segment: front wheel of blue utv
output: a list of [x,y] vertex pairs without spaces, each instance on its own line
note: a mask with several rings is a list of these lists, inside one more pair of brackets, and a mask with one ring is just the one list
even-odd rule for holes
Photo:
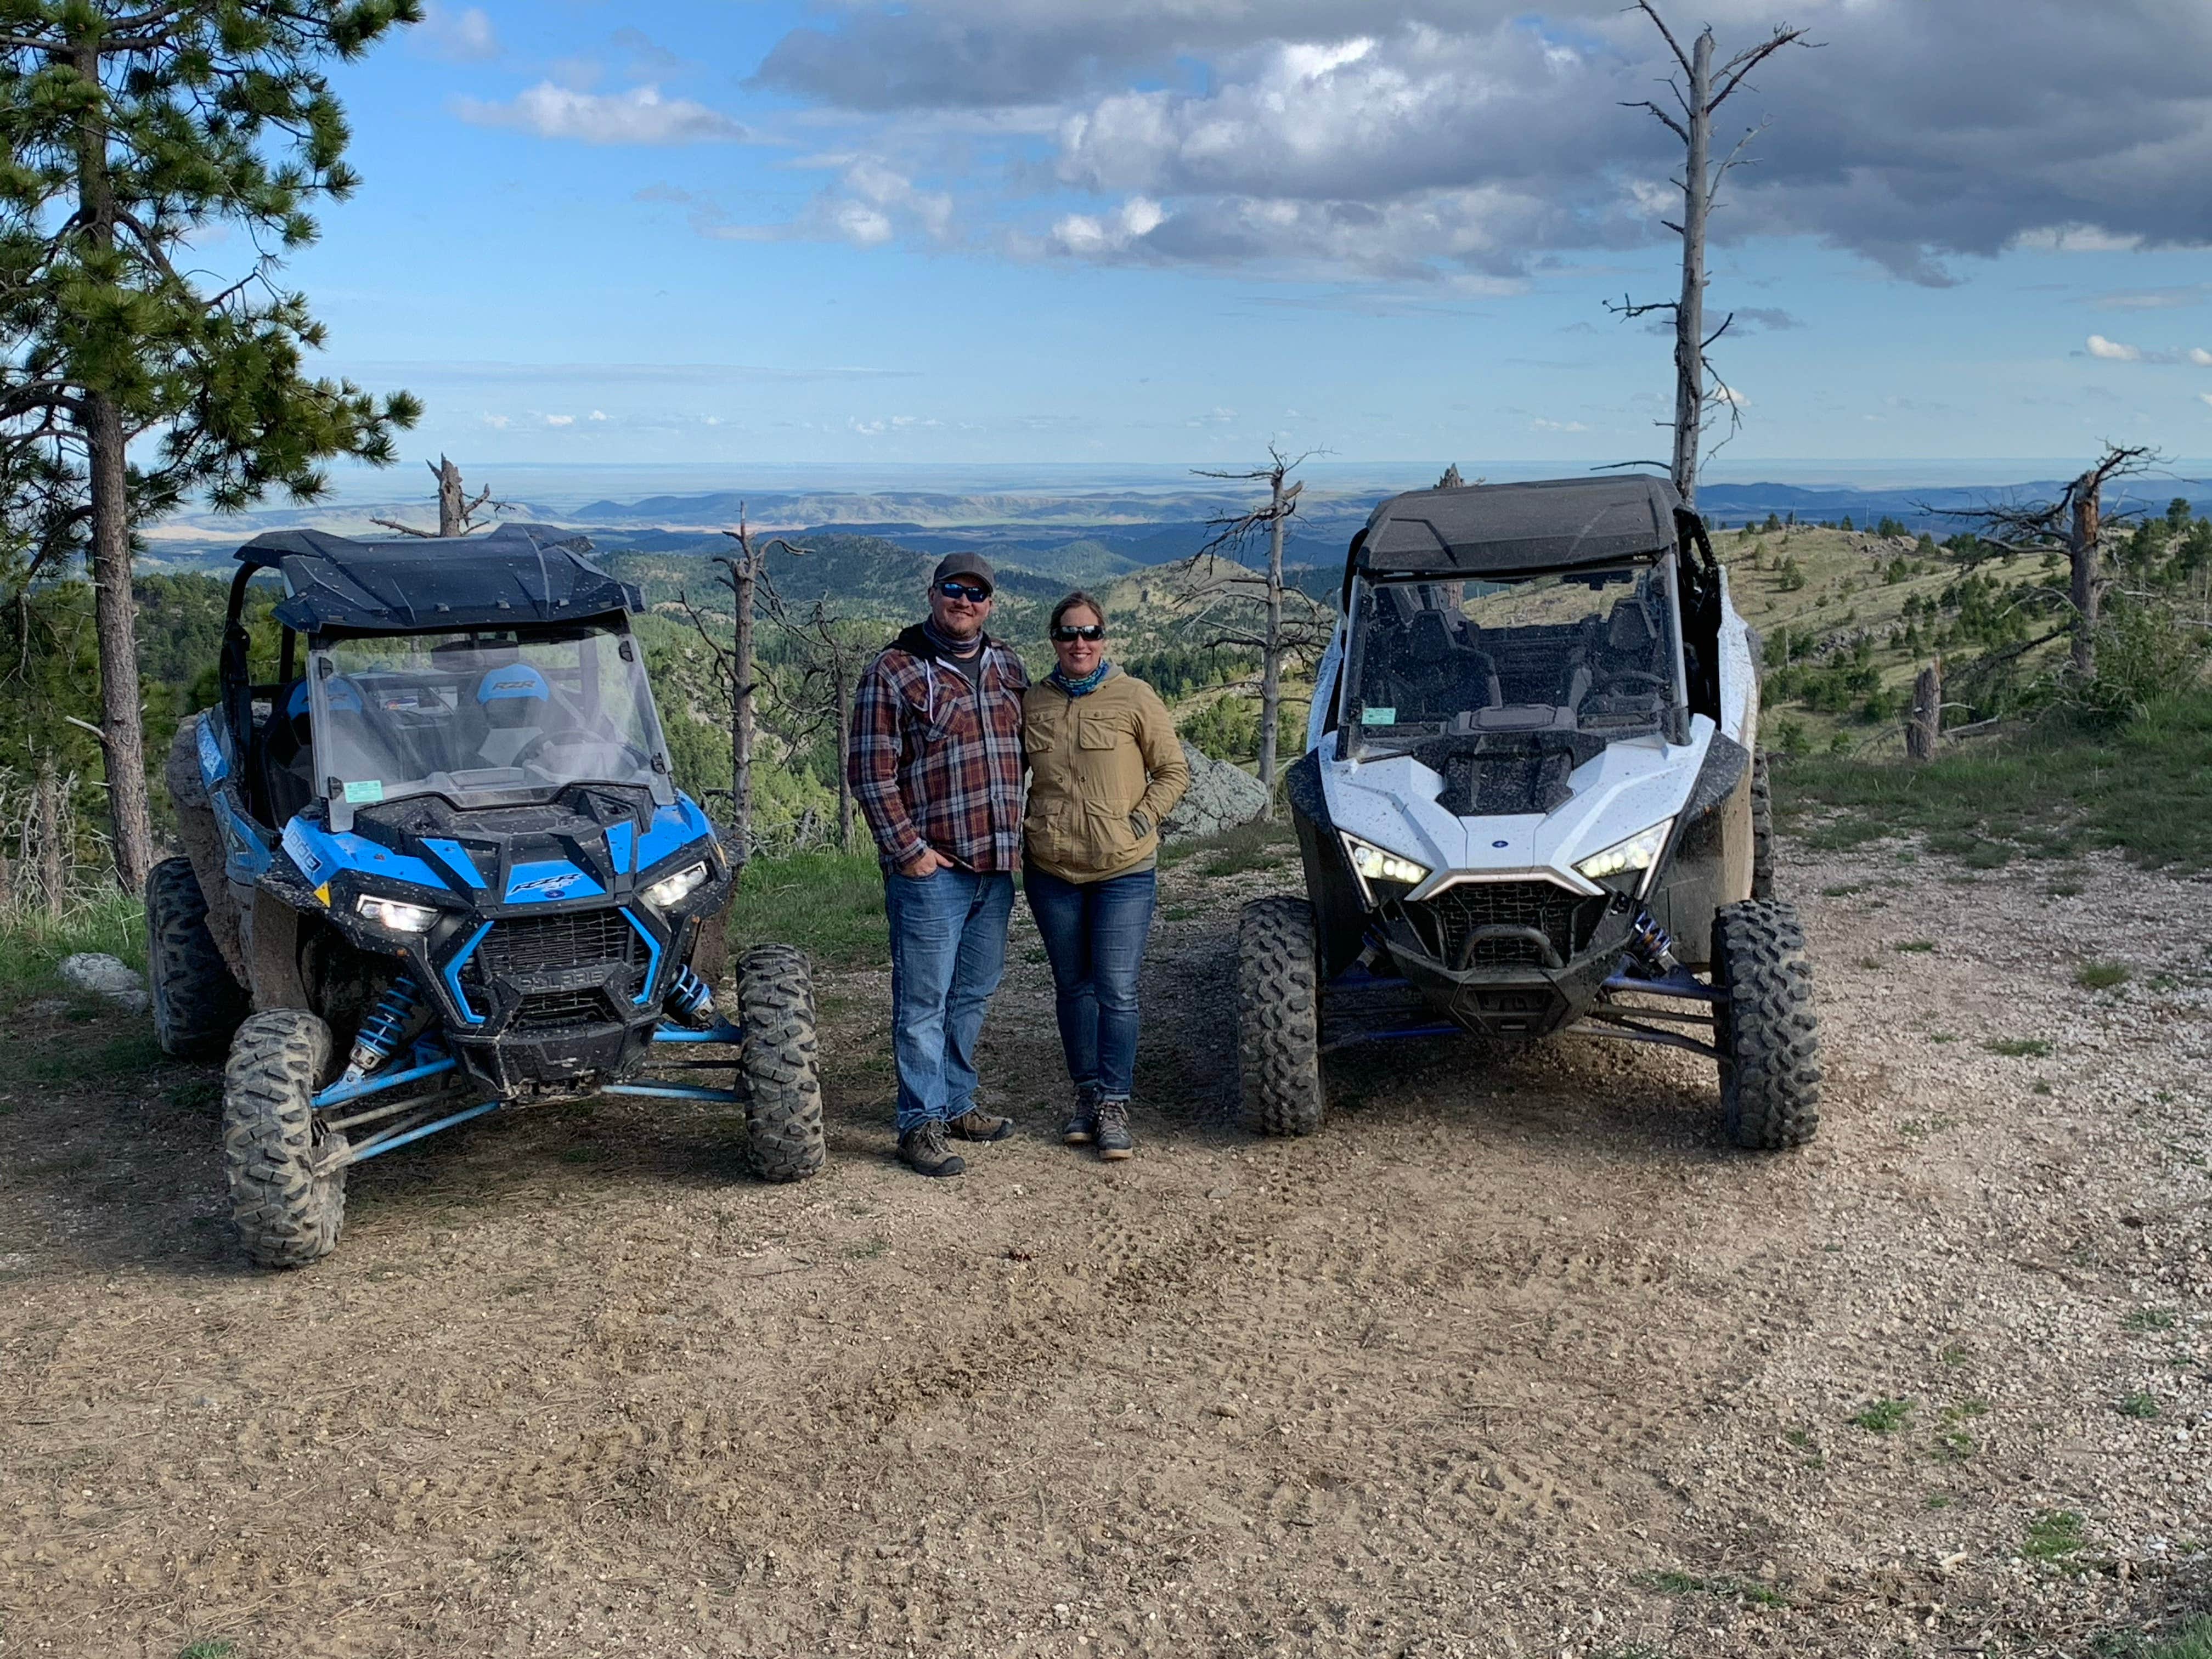
[[222,1143],[234,1225],[248,1258],[263,1267],[297,1267],[319,1261],[337,1248],[343,1222],[345,1172],[334,1164],[346,1149],[343,1136],[319,1130],[312,1101],[330,1067],[332,1036],[325,1022],[305,1011],[283,1009],[256,1013],[243,1023],[233,1042],[225,1075]]
[[815,1005],[807,958],[793,947],[771,945],[744,951],[738,963],[739,1018],[744,1034],[738,1066],[746,1095],[749,1162],[755,1174],[769,1182],[784,1182],[805,1178],[820,1170],[825,1158]]

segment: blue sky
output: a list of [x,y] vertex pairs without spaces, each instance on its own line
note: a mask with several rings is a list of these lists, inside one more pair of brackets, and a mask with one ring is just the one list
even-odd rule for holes
[[[1580,464],[1663,453],[1668,342],[1603,310],[1607,297],[1665,298],[1676,283],[1664,184],[1671,140],[1617,94],[1652,87],[1662,49],[1644,20],[1573,3],[1534,13],[1468,0],[936,0],[611,4],[453,4],[333,78],[353,120],[359,193],[322,211],[323,241],[289,267],[331,329],[326,367],[375,387],[410,386],[429,407],[405,449],[481,462],[936,464],[1247,461],[1273,440],[1357,462],[1434,458]],[[2162,0],[2114,4],[2086,40],[2069,9],[2032,0],[1820,0],[1788,13],[1826,44],[1778,56],[1722,118],[1723,131],[1771,119],[1718,220],[1709,308],[1740,317],[1714,355],[1744,404],[1729,462],[2075,457],[2106,437],[2212,453],[2212,345],[2206,164],[2212,102],[2172,61],[2207,62],[2207,9]],[[1728,0],[1711,13],[1724,56],[1784,18],[1764,0]],[[2007,94],[1975,107],[1977,77],[2009,79]]]

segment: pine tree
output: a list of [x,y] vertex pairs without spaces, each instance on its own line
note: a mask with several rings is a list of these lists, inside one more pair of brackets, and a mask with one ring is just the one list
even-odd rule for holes
[[[136,891],[152,860],[131,575],[134,526],[196,497],[234,511],[281,487],[295,501],[313,500],[327,487],[319,463],[336,455],[389,464],[394,429],[412,425],[420,405],[404,392],[376,399],[351,383],[307,378],[301,356],[324,338],[303,298],[276,282],[282,255],[315,240],[314,202],[346,198],[357,180],[343,160],[349,129],[317,64],[358,56],[396,25],[420,21],[419,0],[0,0],[0,494],[33,538],[29,571],[52,573],[82,556],[95,587],[102,744],[118,879]],[[190,270],[190,240],[218,224],[243,230],[251,262],[219,289]]]

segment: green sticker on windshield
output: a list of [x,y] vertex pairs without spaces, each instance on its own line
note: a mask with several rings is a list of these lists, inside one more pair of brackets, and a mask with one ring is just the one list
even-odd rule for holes
[[1362,725],[1378,726],[1390,726],[1397,723],[1395,706],[1369,707],[1363,710],[1360,718]]
[[384,799],[384,786],[380,779],[357,781],[347,781],[343,787],[344,800],[349,804],[378,804]]

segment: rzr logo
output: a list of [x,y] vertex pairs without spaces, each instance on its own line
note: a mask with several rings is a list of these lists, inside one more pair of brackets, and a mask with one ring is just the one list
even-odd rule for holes
[[549,898],[557,898],[567,887],[580,878],[574,872],[538,878],[512,884],[508,894],[510,899],[517,895],[533,892],[542,892]]

